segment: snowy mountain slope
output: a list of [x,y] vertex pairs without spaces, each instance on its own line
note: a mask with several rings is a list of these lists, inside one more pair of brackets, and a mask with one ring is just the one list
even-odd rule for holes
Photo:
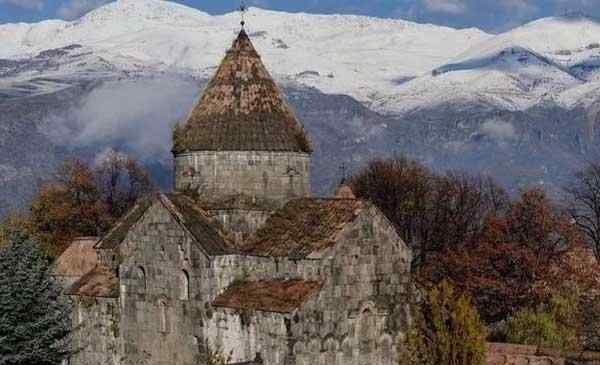
[[376,110],[388,113],[405,113],[413,110],[451,103],[469,103],[489,105],[508,110],[523,110],[544,102],[557,102],[569,107],[584,93],[592,99],[598,97],[597,88],[587,84],[600,79],[600,21],[580,15],[569,15],[561,17],[545,18],[477,43],[448,63],[435,69],[431,72],[398,87],[389,96],[381,98],[374,103]]
[[494,54],[511,47],[519,46],[558,60],[562,63],[576,62],[580,60],[582,54],[589,46],[600,43],[600,20],[580,14],[572,14],[563,16],[543,18],[529,23],[475,44],[468,50],[456,58],[456,62],[486,55]]
[[[475,29],[459,30],[431,25],[424,25],[398,20],[390,20],[353,16],[324,16],[275,12],[252,8],[248,15],[248,29],[268,68],[280,78],[289,78],[320,89],[325,92],[348,94],[366,102],[380,95],[385,95],[401,80],[415,77],[447,62],[473,45],[493,36]],[[239,27],[239,13],[212,17],[197,10],[172,3],[156,0],[120,0],[100,8],[73,22],[51,21],[28,25],[0,25],[0,58],[13,58],[31,57],[44,50],[64,47],[73,44],[80,44],[93,50],[95,54],[111,62],[128,58],[161,69],[177,68],[207,77],[220,60]]]
[[533,51],[520,47],[511,47],[494,54],[485,55],[446,65],[436,69],[431,74],[417,78],[397,87],[393,96],[381,99],[373,105],[378,110],[385,112],[404,113],[441,104],[456,102],[493,105],[508,110],[525,110],[543,101],[554,100],[556,96],[564,91],[577,87],[585,83],[571,69]]
[[[552,99],[570,106],[584,92],[597,89],[584,84],[600,80],[600,21],[578,14],[541,19],[498,35],[491,35],[475,29],[462,30],[405,21],[354,16],[293,14],[251,8],[248,15],[248,30],[268,67],[282,83],[286,81],[316,88],[323,92],[349,95],[383,113],[400,113],[455,101],[469,101],[514,110],[521,110]],[[40,68],[28,73],[13,73],[11,81],[3,74],[4,83],[16,83],[19,87],[30,78],[39,78],[86,74],[97,68],[103,72],[170,72],[191,74],[201,79],[210,77],[239,28],[240,13],[213,16],[179,4],[158,0],[118,0],[95,10],[73,22],[54,20],[33,24],[0,24],[0,58],[19,59],[35,59],[40,52],[81,44],[80,61],[65,59],[51,69]]]
[[[333,166],[344,164],[357,168],[375,156],[385,156],[401,152],[439,170],[451,168],[492,174],[513,191],[530,184],[562,186],[582,162],[600,156],[600,127],[600,23],[590,18],[575,16],[543,19],[500,35],[492,35],[473,29],[461,30],[401,21],[352,16],[327,16],[273,12],[253,8],[249,11],[247,30],[266,63],[284,89],[291,104],[314,139],[313,190],[320,194],[339,181],[339,173]],[[47,21],[35,24],[0,24],[0,182],[0,201],[25,201],[34,187],[29,183],[50,173],[62,159],[71,156],[91,159],[109,147],[118,147],[148,164],[163,187],[169,187],[171,125],[188,113],[202,85],[206,82],[239,30],[239,13],[212,16],[191,8],[159,0],[119,0],[98,9],[73,22]]]

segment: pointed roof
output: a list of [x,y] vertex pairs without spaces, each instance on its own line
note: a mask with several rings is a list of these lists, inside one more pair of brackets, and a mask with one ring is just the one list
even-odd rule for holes
[[200,100],[190,114],[186,122],[178,126],[174,132],[174,145],[173,150],[175,154],[193,151],[283,151],[311,153],[311,146],[302,126],[285,100],[282,93],[265,67],[246,32],[242,30],[227,53],[216,74],[210,82]]

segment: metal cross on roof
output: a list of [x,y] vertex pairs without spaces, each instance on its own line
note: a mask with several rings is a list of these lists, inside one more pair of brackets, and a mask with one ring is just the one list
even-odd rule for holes
[[241,4],[239,9],[241,13],[241,25],[243,29],[245,25],[245,15],[248,10],[248,8],[245,1],[243,0],[241,2]]
[[340,166],[340,171],[342,176],[341,183],[341,184],[345,184],[347,179],[347,167],[345,163],[342,163]]

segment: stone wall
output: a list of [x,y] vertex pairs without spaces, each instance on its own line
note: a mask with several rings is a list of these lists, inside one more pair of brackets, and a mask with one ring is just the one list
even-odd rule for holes
[[230,233],[234,233],[238,240],[242,240],[262,227],[270,216],[271,212],[262,210],[229,209],[211,210],[210,212],[220,223],[225,231]]
[[204,304],[211,285],[204,273],[210,262],[201,249],[193,241],[187,232],[183,230],[161,203],[158,202],[151,206],[139,222],[135,225],[121,245],[122,262],[120,266],[122,326],[121,333],[124,343],[124,358],[132,364],[173,365],[194,365],[198,362],[199,346],[203,342],[202,333]]
[[235,361],[250,361],[259,351],[267,365],[300,364],[356,365],[361,364],[390,365],[397,362],[397,351],[395,345],[408,324],[409,309],[408,304],[411,293],[410,266],[411,256],[409,248],[402,242],[388,220],[377,210],[373,208],[365,212],[336,238],[340,241],[333,249],[324,252],[311,259],[298,260],[237,256],[233,255],[215,258],[214,267],[216,281],[215,292],[220,292],[236,280],[256,280],[272,278],[294,278],[301,277],[308,280],[321,280],[325,284],[319,295],[307,302],[299,311],[289,314],[235,311],[224,309],[216,309],[214,318],[206,324],[205,337],[217,339],[214,345],[219,346],[226,352],[233,351]]
[[600,365],[600,353],[589,351],[565,351],[537,346],[520,345],[504,343],[488,343],[488,347],[486,365],[518,365],[522,364],[533,365]]
[[[122,343],[105,353],[109,358],[121,358],[121,364],[176,365],[195,365],[201,362],[207,345],[233,354],[235,361],[251,361],[259,352],[267,365],[311,364],[315,362],[351,365],[366,364],[391,364],[396,358],[395,342],[406,326],[408,313],[410,251],[400,239],[388,220],[375,208],[369,208],[335,237],[336,245],[301,260],[233,255],[208,257],[158,200],[131,229],[114,258],[107,252],[106,259],[119,264],[120,284],[119,309],[122,320],[116,325]],[[279,278],[299,278],[323,281],[324,286],[320,293],[294,313],[278,313],[239,311],[211,307],[212,300],[236,280],[248,281]],[[96,365],[111,363],[98,356],[95,347],[77,364]],[[102,333],[89,333],[90,342],[98,341],[97,347],[105,340]],[[93,308],[98,314],[107,312],[101,305]]]
[[409,324],[409,301],[412,290],[410,271],[411,251],[398,236],[391,224],[378,210],[371,208],[360,216],[355,223],[343,230],[334,249],[322,256],[321,274],[325,279],[325,284],[318,297],[310,301],[296,314],[292,323],[292,332],[295,339],[294,356],[298,364],[312,364],[316,362],[344,365],[370,364],[389,365],[397,363],[396,343]]
[[558,356],[545,356],[538,353],[538,346],[530,346],[510,344],[500,343],[489,343],[486,364],[487,365],[509,365],[513,364],[544,365],[565,365],[565,359]]
[[280,152],[226,151],[221,152],[209,151],[203,151],[177,155],[175,159],[175,189],[181,191],[191,188],[198,191],[203,199],[209,201],[219,201],[231,196],[242,195],[250,197],[261,203],[278,207],[293,198],[305,197],[310,194],[309,175],[310,155],[302,153]]
[[219,308],[215,312],[212,319],[207,322],[205,330],[209,345],[214,349],[222,349],[226,355],[231,355],[231,363],[246,362],[256,359],[258,353],[266,364],[283,364],[288,352],[288,343],[289,335],[286,323],[290,322],[290,315],[281,313],[241,311],[223,308]]
[[70,361],[71,364],[108,365],[115,365],[120,364],[120,342],[119,338],[120,328],[120,320],[118,299],[79,297],[72,297],[72,318],[74,331],[72,340],[74,353]]

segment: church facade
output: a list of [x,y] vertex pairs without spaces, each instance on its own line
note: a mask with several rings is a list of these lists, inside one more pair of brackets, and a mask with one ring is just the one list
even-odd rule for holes
[[291,365],[296,364],[390,365],[396,363],[399,342],[409,322],[411,252],[387,218],[372,204],[355,198],[348,187],[343,186],[333,198],[312,198],[309,188],[311,144],[302,127],[263,64],[246,32],[242,30],[187,120],[174,130],[175,192],[143,198],[104,238],[80,240],[66,251],[56,264],[66,285],[65,294],[73,300],[74,355],[69,362],[74,365],[138,364],[159,365],[203,365],[216,351],[227,356],[231,364]]

